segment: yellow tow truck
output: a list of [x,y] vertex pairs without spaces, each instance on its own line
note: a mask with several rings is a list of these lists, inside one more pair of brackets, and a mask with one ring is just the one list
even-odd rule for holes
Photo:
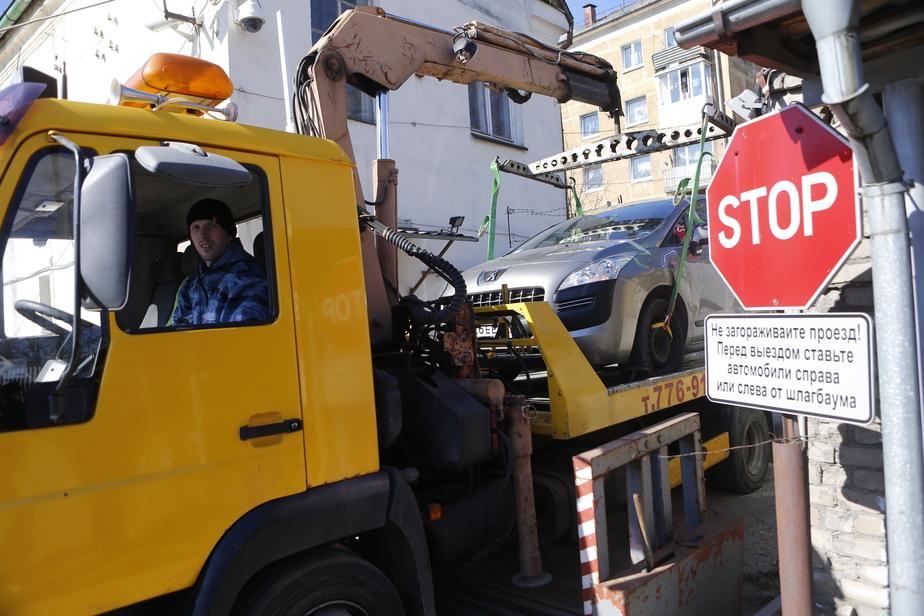
[[[379,222],[393,202],[394,191],[369,215],[356,176],[346,119],[346,83],[372,94],[398,87],[415,72],[466,84],[474,80],[618,110],[615,70],[599,58],[550,50],[523,36],[471,24],[457,35],[362,8],[344,14],[310,52],[299,75],[296,102],[301,127],[314,137],[234,124],[234,108],[220,105],[233,89],[222,69],[199,60],[159,53],[126,86],[115,85],[109,106],[41,98],[41,85],[22,83],[0,92],[0,178],[3,330],[0,353],[0,614],[11,616],[118,614],[435,614],[433,566],[471,555],[501,539],[514,523],[510,440],[503,433],[503,415],[529,408],[534,436],[547,450],[658,415],[657,411],[704,395],[703,367],[660,379],[608,388],[591,369],[546,303],[481,308],[481,319],[515,313],[528,321],[547,364],[548,404],[507,393],[500,382],[479,378],[473,316],[455,268]],[[245,248],[257,257],[269,277],[271,316],[266,322],[168,326],[177,287],[198,264],[195,251],[187,248],[186,210],[204,196],[230,203]],[[394,247],[415,255],[456,285],[454,297],[442,303],[397,296],[393,277]],[[542,507],[530,506],[541,537],[574,541],[575,523],[556,519],[553,533]],[[730,444],[743,443],[759,421],[743,421],[744,410],[715,409],[732,424]],[[573,478],[568,467],[558,476],[553,505],[574,511]],[[704,446],[724,450],[730,437],[721,427]],[[754,459],[732,455],[730,474],[745,472]],[[376,185],[379,196],[389,192],[387,171]],[[711,454],[707,466],[729,454]]]

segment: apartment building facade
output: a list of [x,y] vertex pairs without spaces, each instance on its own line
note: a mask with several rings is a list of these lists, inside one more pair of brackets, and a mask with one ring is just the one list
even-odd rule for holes
[[[565,150],[617,134],[650,129],[658,130],[700,124],[704,105],[717,103],[724,113],[724,101],[753,86],[757,69],[750,63],[702,47],[686,50],[678,48],[673,36],[675,24],[710,7],[709,0],[639,0],[599,18],[594,4],[584,6],[584,25],[578,25],[580,17],[576,18],[573,50],[585,51],[606,58],[618,69],[624,116],[614,119],[585,104],[573,102],[562,105]],[[683,177],[693,176],[700,149],[699,143],[671,150],[630,157],[626,159],[583,168],[573,172],[577,192],[586,210],[672,195]],[[706,142],[706,149],[715,156],[704,161],[700,178],[700,189],[705,190],[724,151],[725,139]]]

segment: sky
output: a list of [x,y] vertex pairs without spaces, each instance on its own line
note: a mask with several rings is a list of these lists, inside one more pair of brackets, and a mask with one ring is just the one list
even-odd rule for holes
[[[583,7],[585,4],[592,3],[596,5],[598,15],[610,12],[615,9],[630,3],[635,0],[567,0],[567,4],[571,10],[576,25],[583,24]],[[0,0],[0,15],[12,2],[12,0]]]
[[616,9],[632,3],[636,0],[566,0],[574,18],[575,26],[583,25],[583,6],[587,4],[595,4],[598,17],[611,12]]

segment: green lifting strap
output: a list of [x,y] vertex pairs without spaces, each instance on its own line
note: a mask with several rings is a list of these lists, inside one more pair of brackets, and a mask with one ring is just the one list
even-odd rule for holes
[[692,191],[688,193],[687,188],[690,183],[690,178],[683,178],[679,184],[673,199],[675,205],[682,203],[684,198],[689,194],[690,198],[687,214],[687,231],[684,237],[678,268],[667,312],[663,323],[656,324],[651,327],[664,327],[672,337],[670,324],[676,304],[692,233],[695,222],[704,222],[696,213],[701,165],[707,155],[715,159],[714,155],[710,152],[705,151],[705,139],[708,126],[708,119],[704,112],[701,130],[700,149],[696,169],[694,174]]
[[490,261],[494,259],[494,245],[495,239],[496,217],[497,200],[499,192],[500,182],[500,178],[498,165],[498,161],[496,160],[491,163],[491,168],[494,179],[492,194],[490,214],[486,220],[488,225],[488,237],[487,260]]
[[572,188],[576,212],[576,216],[580,217],[584,216],[584,212],[576,189]]

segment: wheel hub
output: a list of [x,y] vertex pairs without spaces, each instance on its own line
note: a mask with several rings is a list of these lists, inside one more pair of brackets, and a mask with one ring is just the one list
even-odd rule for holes
[[670,356],[672,341],[670,335],[662,326],[651,330],[650,341],[650,346],[651,356],[655,363],[660,364],[664,364],[669,360]]

